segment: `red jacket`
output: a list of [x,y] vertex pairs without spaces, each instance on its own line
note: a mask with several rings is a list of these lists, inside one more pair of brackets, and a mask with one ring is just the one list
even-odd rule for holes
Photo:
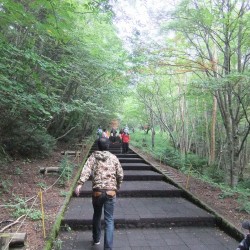
[[129,143],[130,138],[129,134],[125,134],[124,132],[121,136],[123,144],[124,143]]

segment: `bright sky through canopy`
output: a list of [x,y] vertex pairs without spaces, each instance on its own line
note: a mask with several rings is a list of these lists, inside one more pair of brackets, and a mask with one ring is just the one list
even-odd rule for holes
[[178,1],[176,0],[129,0],[125,1],[123,0],[119,0],[114,3],[114,9],[116,16],[115,23],[120,37],[125,41],[135,34],[139,36],[141,40],[147,41],[149,36],[153,41],[160,41],[162,38],[160,33],[161,23],[167,21],[167,13],[172,10]]

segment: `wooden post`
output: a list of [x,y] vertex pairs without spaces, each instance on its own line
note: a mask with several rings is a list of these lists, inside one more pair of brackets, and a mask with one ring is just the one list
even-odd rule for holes
[[60,170],[59,167],[43,167],[45,168],[40,168],[40,171],[39,172],[43,174],[52,173],[59,173]]
[[1,249],[5,250],[9,250],[9,237],[4,237],[0,236],[0,249],[3,250]]
[[41,206],[42,220],[43,232],[44,240],[46,238],[45,223],[44,216],[45,218],[44,214],[43,199],[42,192],[41,189],[39,193]]
[[27,237],[27,234],[25,233],[1,233],[0,236],[0,249],[3,250],[9,250],[9,247],[17,247],[24,246],[25,241]]

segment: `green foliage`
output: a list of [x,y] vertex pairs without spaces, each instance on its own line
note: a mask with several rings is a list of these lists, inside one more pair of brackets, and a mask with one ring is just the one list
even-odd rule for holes
[[37,182],[37,186],[41,188],[42,189],[46,189],[47,188],[47,184],[43,182],[39,182],[38,184]]
[[26,157],[30,156],[35,157],[41,157],[47,155],[49,155],[53,148],[54,148],[55,142],[54,138],[47,134],[45,130],[35,128],[35,127],[28,126],[28,124],[21,123],[20,126],[14,127],[8,132],[12,131],[11,140],[10,138],[8,139],[6,134],[5,137],[4,144],[6,152],[7,152],[12,155],[13,154],[17,153],[21,155]]
[[60,164],[59,169],[60,176],[59,183],[60,185],[65,186],[66,182],[70,181],[69,180],[72,176],[73,171],[75,166],[67,157],[68,156],[65,156]]
[[23,215],[27,215],[27,217],[33,220],[39,220],[42,218],[42,214],[40,210],[32,208],[29,208],[28,204],[27,204],[23,198],[16,196],[18,197],[15,197],[13,204],[10,204],[12,208],[13,212],[12,211],[13,216],[17,218]]
[[68,194],[68,192],[64,191],[60,191],[60,196],[62,197],[66,197]]
[[69,225],[65,224],[64,229],[64,230],[68,232],[72,231],[71,227]]
[[53,248],[54,250],[58,250],[62,249],[62,245],[63,241],[59,239],[56,239],[53,243]]
[[59,138],[66,134],[71,138],[76,137],[79,133],[90,134],[97,124],[107,124],[114,116],[120,105],[123,87],[127,84],[123,65],[126,55],[111,23],[112,11],[109,1],[104,0],[79,2],[75,1],[45,1],[41,0],[26,2],[10,0],[2,3],[1,8],[0,41],[0,110],[3,118],[0,122],[0,148],[4,145],[7,153],[12,154],[33,155],[48,155],[55,142],[52,138]]
[[9,193],[9,189],[12,185],[12,181],[8,180],[1,180],[1,185],[3,189],[3,192]]
[[244,211],[249,214],[250,214],[250,198],[249,200],[250,196],[248,192],[247,194],[245,193],[243,194],[241,194],[238,199],[239,209],[240,211]]
[[250,179],[246,179],[246,180],[241,181],[238,183],[237,188],[244,190],[249,190],[250,192]]
[[237,191],[239,192],[238,203],[241,211],[244,211],[250,214],[250,194],[250,180],[248,179],[245,180],[240,182],[239,182],[237,186]]
[[20,167],[15,167],[15,169],[14,173],[17,175],[22,175],[23,173],[22,169],[18,168]]
[[209,178],[216,183],[223,183],[224,181],[224,171],[217,166],[215,165],[210,165],[205,168],[203,173]]
[[175,168],[180,169],[185,169],[185,158],[175,149],[170,146],[168,146],[167,148],[166,146],[165,152],[163,156],[163,161],[164,163],[169,165]]
[[203,170],[207,167],[208,167],[208,164],[207,159],[202,158],[197,155],[189,153],[189,154],[186,155],[185,164],[185,165],[187,168],[190,164],[194,170],[197,171],[202,174]]
[[231,190],[224,190],[223,192],[219,194],[219,198],[222,199],[232,197],[235,195],[235,194],[236,193]]

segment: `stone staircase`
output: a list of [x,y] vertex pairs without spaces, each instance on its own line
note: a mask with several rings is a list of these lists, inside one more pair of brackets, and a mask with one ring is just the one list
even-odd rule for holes
[[[217,222],[215,216],[197,205],[193,201],[186,199],[185,191],[172,184],[168,183],[167,179],[164,175],[134,152],[130,149],[128,154],[121,154],[121,144],[111,144],[109,150],[118,157],[124,170],[124,179],[121,188],[117,194],[117,200],[114,215],[115,220],[114,249],[181,249],[217,249],[221,250],[228,249],[235,249],[237,245],[237,241],[233,238],[217,227]],[[58,237],[62,242],[62,250],[75,249],[103,249],[103,236],[101,245],[95,247],[91,246],[92,235],[91,230],[93,211],[91,198],[92,186],[91,179],[84,184],[79,197],[72,197],[62,220],[61,227],[62,229]],[[90,154],[98,148],[95,143],[90,151]],[[69,228],[72,230],[64,230]]]

